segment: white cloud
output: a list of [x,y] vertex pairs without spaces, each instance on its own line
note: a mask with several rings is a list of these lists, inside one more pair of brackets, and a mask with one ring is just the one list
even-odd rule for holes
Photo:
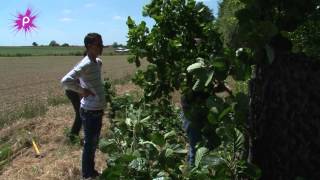
[[196,0],[196,2],[210,2],[212,0]]
[[121,16],[116,15],[118,16],[113,16],[113,18],[111,19],[116,20],[126,20],[126,18]]
[[94,3],[88,3],[84,5],[84,7],[89,8],[96,6],[96,4]]
[[62,17],[64,18],[60,18],[59,21],[64,22],[70,22],[74,20],[74,19],[67,17]]

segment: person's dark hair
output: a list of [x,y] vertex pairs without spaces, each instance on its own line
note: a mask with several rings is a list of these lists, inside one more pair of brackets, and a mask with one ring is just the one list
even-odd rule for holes
[[[97,39],[102,39],[102,36],[100,34],[96,33],[89,33],[85,36],[84,40],[84,44],[86,48],[87,49],[87,46],[90,44],[94,43],[96,40]],[[88,55],[87,54],[87,52],[88,51],[86,50],[83,55],[84,56]]]
[[101,35],[97,33],[89,33],[85,36],[84,40],[84,44],[87,49],[87,47],[88,45],[93,43],[97,40],[95,39],[102,39]]

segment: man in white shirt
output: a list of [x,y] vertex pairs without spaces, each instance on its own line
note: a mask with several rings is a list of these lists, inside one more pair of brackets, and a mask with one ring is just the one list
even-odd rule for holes
[[[80,108],[80,114],[84,130],[84,144],[82,158],[82,174],[83,178],[93,178],[97,177],[101,174],[94,169],[94,162],[95,152],[98,144],[102,123],[102,117],[104,113],[104,109],[106,105],[104,89],[101,76],[101,70],[102,62],[100,58],[98,58],[102,53],[103,48],[103,44],[101,35],[94,33],[90,33],[85,36],[84,42],[86,49],[87,55],[68,73],[62,78],[61,82],[64,88],[77,92],[82,96]],[[80,81],[80,85],[77,81],[78,78]]]

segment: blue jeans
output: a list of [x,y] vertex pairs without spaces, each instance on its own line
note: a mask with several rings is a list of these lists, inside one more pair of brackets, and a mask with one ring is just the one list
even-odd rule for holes
[[201,128],[199,128],[192,126],[190,121],[185,117],[183,113],[181,113],[180,116],[183,122],[183,128],[187,135],[189,142],[189,143],[188,162],[190,166],[194,166],[195,159],[196,153],[196,147],[197,143],[201,140]]
[[84,144],[82,158],[82,176],[86,178],[91,177],[93,176],[95,163],[94,160],[95,156],[95,152],[99,141],[100,131],[101,131],[102,123],[103,110],[99,111],[89,111],[82,109],[80,111],[80,115],[82,120],[84,132]]

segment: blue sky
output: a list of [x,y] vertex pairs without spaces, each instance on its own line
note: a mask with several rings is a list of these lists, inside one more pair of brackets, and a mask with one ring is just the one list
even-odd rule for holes
[[[36,42],[39,44],[47,45],[52,40],[56,40],[59,44],[68,43],[72,45],[82,45],[84,36],[89,32],[98,32],[103,36],[104,44],[112,44],[113,42],[126,43],[127,28],[126,23],[127,16],[131,16],[137,23],[142,20],[146,21],[149,26],[153,24],[152,19],[142,17],[142,7],[151,0],[6,0],[6,3],[2,3],[0,10],[0,46],[27,46],[32,44],[32,42]],[[24,13],[28,7],[38,13],[38,17],[35,22],[38,27],[38,29],[30,34],[25,35],[24,32],[15,33],[12,28],[12,22],[18,12]],[[196,0],[198,1],[202,1],[206,4],[213,10],[215,15],[217,12],[218,0]]]

